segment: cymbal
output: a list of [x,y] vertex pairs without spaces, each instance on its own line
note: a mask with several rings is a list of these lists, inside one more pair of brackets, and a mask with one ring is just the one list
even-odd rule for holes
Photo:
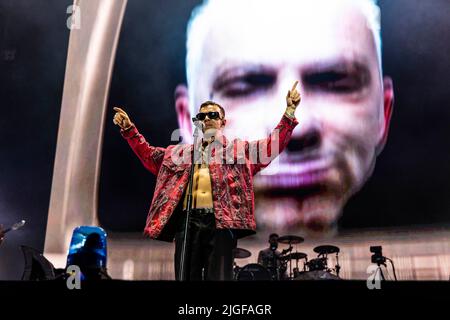
[[236,259],[242,259],[247,258],[251,256],[251,252],[245,249],[241,248],[237,248],[233,249],[233,257]]
[[287,244],[297,244],[303,242],[304,242],[304,238],[298,236],[292,235],[285,235],[287,236],[282,236],[278,238],[278,242],[280,243]]
[[302,252],[295,252],[280,258],[283,260],[291,260],[289,259],[298,260],[303,259],[307,257],[307,254]]
[[321,254],[326,254],[339,253],[340,251],[341,250],[337,247],[332,245],[321,245],[323,246],[318,246],[313,249],[314,251],[315,252]]

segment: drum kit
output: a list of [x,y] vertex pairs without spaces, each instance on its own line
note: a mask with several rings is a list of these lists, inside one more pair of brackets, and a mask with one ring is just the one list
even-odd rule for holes
[[[340,271],[339,258],[340,249],[332,245],[323,245],[313,248],[314,252],[318,254],[317,257],[308,261],[308,254],[301,252],[292,252],[293,245],[301,243],[305,240],[301,236],[289,235],[278,237],[278,243],[287,244],[288,248],[284,250],[279,254],[272,256],[275,262],[265,266],[255,263],[248,264],[240,268],[234,261],[234,279],[238,281],[271,280],[338,280]],[[251,256],[251,252],[242,248],[236,248],[233,253],[235,259],[244,259]],[[336,265],[332,268],[328,267],[329,257],[331,254],[335,254]],[[302,268],[298,267],[300,261],[304,262]]]

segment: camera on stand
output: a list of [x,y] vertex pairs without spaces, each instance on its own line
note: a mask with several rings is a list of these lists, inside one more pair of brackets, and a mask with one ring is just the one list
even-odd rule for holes
[[395,268],[393,261],[389,258],[383,256],[382,251],[382,247],[380,246],[371,246],[370,248],[370,252],[374,254],[371,257],[371,261],[373,264],[377,264],[378,268],[377,267],[377,272],[380,272],[381,278],[383,280],[385,280],[385,278],[381,268],[382,265],[387,268],[386,261],[389,261],[391,265],[394,277],[394,278],[397,282],[397,278]]
[[385,258],[382,254],[382,247],[380,246],[371,246],[370,248],[370,252],[374,253],[373,254],[371,257],[371,262],[378,265],[378,266],[382,265],[386,265],[386,256]]

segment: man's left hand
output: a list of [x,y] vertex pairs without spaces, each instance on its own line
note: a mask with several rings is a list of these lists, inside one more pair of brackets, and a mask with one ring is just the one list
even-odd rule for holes
[[300,93],[297,91],[296,87],[298,83],[296,80],[291,90],[289,90],[287,95],[286,98],[287,107],[286,108],[285,115],[290,118],[293,119],[295,118],[295,111],[297,107],[300,103],[301,99]]
[[289,90],[286,97],[287,107],[291,107],[296,108],[299,104],[301,100],[301,98],[300,94],[297,90],[296,87],[299,81],[296,81],[293,86],[291,90]]

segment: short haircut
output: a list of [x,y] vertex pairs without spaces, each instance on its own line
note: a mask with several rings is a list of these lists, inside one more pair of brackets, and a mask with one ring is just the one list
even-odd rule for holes
[[273,233],[269,235],[269,239],[273,238],[274,237],[280,238],[278,237],[280,236],[276,233]]
[[199,112],[202,108],[206,107],[210,105],[216,106],[220,109],[222,114],[222,118],[225,118],[225,111],[223,107],[219,104],[216,102],[209,100],[204,102],[200,105]]
[[[194,111],[194,107],[197,103],[194,99],[194,93],[196,92],[198,83],[195,80],[198,72],[197,68],[202,62],[203,44],[207,35],[209,28],[214,21],[216,16],[233,15],[234,12],[245,5],[257,5],[262,7],[263,3],[266,7],[271,5],[275,6],[290,5],[302,2],[314,2],[318,0],[285,0],[281,1],[269,0],[204,0],[201,4],[194,8],[188,23],[187,31],[186,54],[186,72],[189,95],[189,104],[192,112]],[[356,6],[366,18],[368,27],[372,32],[378,59],[378,68],[382,76],[382,61],[381,50],[382,44],[380,26],[380,9],[378,5],[378,0],[345,0]],[[335,5],[343,0],[328,0],[330,4]]]

